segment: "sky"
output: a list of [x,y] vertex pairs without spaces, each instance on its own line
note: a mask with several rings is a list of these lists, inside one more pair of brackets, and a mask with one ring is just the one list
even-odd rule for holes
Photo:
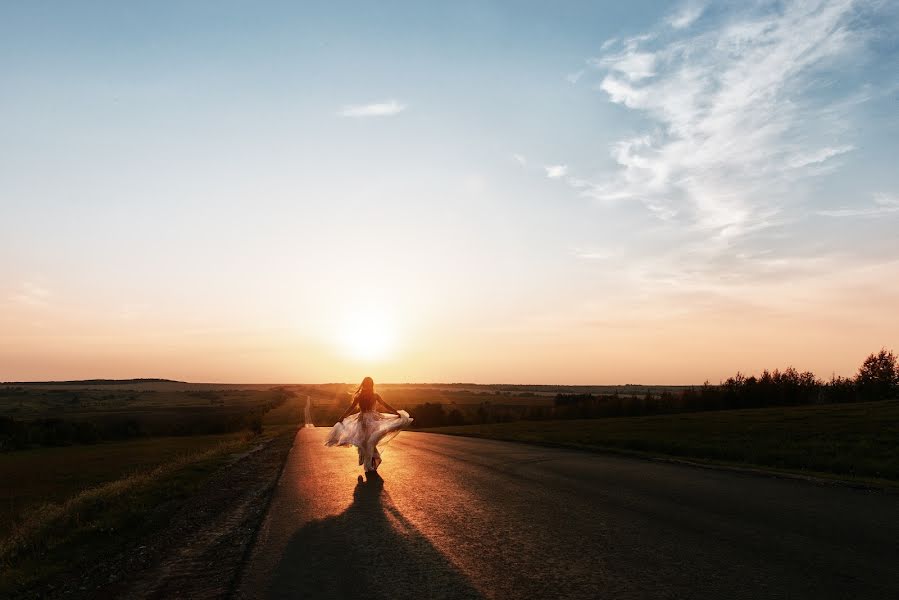
[[852,375],[868,353],[899,346],[899,106],[899,6],[885,0],[764,1],[490,2],[437,3],[37,2],[0,4],[0,380],[151,377],[226,382],[375,381],[596,384],[691,384],[793,365],[821,376]]

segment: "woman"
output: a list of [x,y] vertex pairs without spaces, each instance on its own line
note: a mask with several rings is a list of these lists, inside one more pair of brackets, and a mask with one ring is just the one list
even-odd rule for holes
[[[385,444],[414,420],[403,410],[398,411],[385,402],[374,390],[374,383],[371,377],[365,377],[353,396],[353,402],[334,426],[326,443],[329,446],[356,446],[359,454],[359,464],[363,466],[366,472],[376,471],[381,462],[377,444]],[[390,413],[381,413],[376,410],[379,403]],[[358,413],[353,413],[356,408],[360,409]]]

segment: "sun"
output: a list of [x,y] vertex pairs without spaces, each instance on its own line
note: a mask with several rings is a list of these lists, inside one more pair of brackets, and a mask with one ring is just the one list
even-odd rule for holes
[[383,311],[373,308],[361,308],[348,312],[342,322],[339,338],[342,349],[349,357],[362,361],[376,361],[388,358],[395,346],[395,328],[391,318]]

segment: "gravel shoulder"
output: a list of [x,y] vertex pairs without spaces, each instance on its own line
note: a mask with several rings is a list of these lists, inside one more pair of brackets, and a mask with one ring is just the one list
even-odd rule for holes
[[272,493],[296,432],[289,431],[253,446],[247,451],[233,454],[187,498],[173,499],[155,508],[146,520],[154,525],[149,533],[130,542],[115,553],[75,573],[70,573],[23,593],[20,597],[45,598],[221,598],[230,594],[238,572],[267,508]]

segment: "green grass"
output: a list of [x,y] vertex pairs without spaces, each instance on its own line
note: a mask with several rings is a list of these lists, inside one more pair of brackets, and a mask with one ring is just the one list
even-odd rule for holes
[[849,478],[899,481],[899,400],[866,403],[720,411],[655,416],[559,421],[523,421],[508,423],[436,428],[432,432],[514,441],[549,444],[589,450],[621,450],[791,471],[823,473]]
[[186,498],[234,453],[256,443],[254,438],[237,438],[223,441],[201,450],[162,462],[153,468],[143,470],[82,490],[64,501],[39,504],[26,510],[10,531],[0,539],[0,597],[18,590],[32,582],[51,578],[56,574],[90,562],[118,548],[163,525],[180,501]]
[[300,395],[290,397],[281,405],[267,412],[263,417],[262,424],[266,433],[277,434],[290,430],[295,430],[299,424],[303,423],[305,402],[305,396]]
[[[146,471],[184,456],[197,454],[224,443],[245,438],[247,431],[223,434],[157,437],[144,437],[121,441],[110,441],[93,444],[34,448],[0,453],[0,537],[8,534],[30,509],[41,504],[63,502],[86,489],[124,478],[134,473]],[[218,391],[212,390],[177,392],[146,392],[132,403],[121,391],[93,390],[87,391],[61,389],[62,400],[74,394],[83,409],[91,403],[137,404],[136,410],[151,409],[158,412],[191,404],[209,404],[206,394],[214,394],[218,400]],[[267,412],[262,418],[264,437],[271,437],[295,428],[301,421],[305,397],[291,395],[279,406]],[[230,402],[240,402],[250,406],[270,398],[270,390],[227,390],[223,400]],[[50,403],[39,389],[37,394],[28,389],[15,397]],[[43,406],[34,416],[58,416],[58,412]],[[109,406],[92,406],[95,415],[108,413]]]
[[[247,430],[224,434],[145,437],[80,445],[36,447],[0,453],[0,562],[0,598],[37,582],[51,580],[62,572],[71,573],[165,525],[167,518],[213,473],[235,455],[271,437],[290,434],[302,419],[302,402],[293,393],[278,406],[262,415],[263,434],[258,436]],[[0,388],[0,412],[21,420],[51,417],[69,419],[101,419],[117,415],[136,419],[160,431],[184,423],[185,419],[258,413],[257,408],[284,397],[280,390],[233,386],[223,389],[203,388],[169,389],[160,383],[160,389],[26,388]]]
[[62,502],[88,488],[125,477],[133,473],[150,469],[183,456],[205,451],[221,444],[241,438],[244,434],[231,434],[177,437],[146,438],[89,445],[32,449],[0,454],[0,481],[5,482],[0,488],[0,537],[8,533],[21,516],[34,506],[50,502]]

